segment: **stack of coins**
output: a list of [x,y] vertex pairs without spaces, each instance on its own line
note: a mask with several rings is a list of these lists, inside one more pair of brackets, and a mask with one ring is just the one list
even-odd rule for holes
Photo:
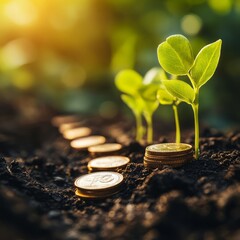
[[150,168],[161,168],[165,165],[168,165],[175,168],[183,166],[186,163],[192,160],[193,158],[193,150],[191,145],[182,143],[165,143],[161,144],[156,144],[148,146],[145,151],[144,162],[144,166]]
[[115,171],[120,168],[124,168],[130,161],[131,160],[127,157],[121,156],[104,156],[106,157],[101,157],[93,159],[88,163],[88,167],[89,171]]
[[100,172],[92,173],[81,176],[75,180],[74,184],[76,188],[75,194],[80,197],[85,198],[104,198],[112,195],[118,192],[122,189],[123,183],[123,175],[119,173],[115,172],[107,171],[104,171]]
[[119,153],[122,148],[122,145],[117,143],[104,143],[106,144],[101,144],[89,147],[88,150],[91,154],[92,156],[96,156],[113,155]]

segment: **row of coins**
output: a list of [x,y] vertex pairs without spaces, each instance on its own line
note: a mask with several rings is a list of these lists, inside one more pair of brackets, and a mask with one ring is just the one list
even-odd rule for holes
[[148,146],[145,151],[144,162],[144,166],[148,168],[157,168],[161,169],[164,165],[168,165],[175,168],[183,166],[185,164],[193,159],[193,150],[191,145],[182,143],[164,143],[160,144],[156,144]]
[[[80,150],[88,150],[92,156],[98,157],[91,160],[88,164],[88,168],[92,173],[81,176],[75,180],[74,184],[76,188],[75,194],[80,197],[85,198],[100,198],[107,197],[116,193],[121,190],[124,182],[122,174],[115,172],[117,169],[125,167],[131,160],[127,157],[115,155],[112,154],[118,154],[122,150],[122,145],[117,143],[105,143],[107,139],[103,136],[95,135],[90,135],[92,132],[91,128],[83,127],[84,121],[80,121],[79,117],[73,116],[59,116],[52,119],[52,125],[57,126],[65,139],[71,140],[70,145],[74,148]],[[111,154],[110,156],[102,156],[107,154]]]

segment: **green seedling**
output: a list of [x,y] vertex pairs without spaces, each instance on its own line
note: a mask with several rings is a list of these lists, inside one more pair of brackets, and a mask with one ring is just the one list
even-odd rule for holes
[[141,141],[143,136],[144,130],[142,123],[142,114],[146,120],[147,126],[147,143],[152,143],[153,135],[152,116],[158,106],[158,101],[156,101],[156,94],[154,99],[150,93],[155,85],[150,83],[146,83],[144,79],[136,72],[132,70],[123,70],[116,76],[115,83],[118,89],[125,93],[121,97],[124,102],[125,102],[135,115],[136,123],[136,140]]
[[143,137],[144,132],[144,128],[142,124],[142,113],[143,109],[142,102],[140,98],[135,98],[132,96],[127,95],[122,93],[121,98],[126,105],[131,109],[135,117],[136,125],[136,141],[141,141]]
[[143,106],[141,97],[139,94],[139,89],[141,88],[142,84],[142,77],[136,72],[132,70],[122,70],[122,71],[118,73],[115,79],[115,84],[118,89],[125,94],[120,95],[122,96],[121,97],[124,102],[132,111],[135,117],[136,125],[136,139],[137,141],[141,141],[143,134],[144,131],[142,123],[142,118]]
[[144,80],[143,82],[143,86],[140,89],[140,93],[142,98],[143,106],[143,115],[147,123],[147,142],[150,143],[153,141],[153,127],[152,122],[153,114],[156,110],[157,109],[159,104],[156,98],[156,95],[157,89],[155,84],[148,83],[150,84],[144,84]]
[[175,123],[176,131],[176,143],[180,143],[181,141],[181,136],[179,120],[178,109],[178,105],[179,105],[181,101],[176,97],[175,97],[168,92],[165,88],[162,87],[158,90],[157,95],[157,99],[159,100],[160,104],[165,105],[172,105],[173,110],[174,114]]
[[[181,138],[180,131],[180,127],[178,113],[178,106],[181,101],[177,98],[171,95],[166,89],[162,82],[164,80],[168,80],[168,78],[163,69],[159,68],[154,68],[149,71],[148,72],[144,78],[144,83],[148,84],[152,84],[151,85],[146,93],[146,97],[152,97],[152,100],[156,98],[156,96],[160,104],[165,105],[172,105],[174,113],[175,122],[176,128],[176,142],[179,143]],[[174,78],[174,76],[171,77]]]
[[[152,85],[148,87],[146,93],[142,96],[146,99],[150,97],[152,101],[157,98],[160,104],[165,105],[172,105],[173,107],[174,114],[176,127],[176,142],[180,142],[180,128],[177,105],[178,107],[178,105],[181,101],[175,97],[170,94],[166,89],[162,82],[164,80],[168,80],[167,76],[162,68],[153,68],[152,69],[148,71],[144,78],[144,83],[150,85],[150,84]],[[174,77],[173,75],[172,78]]]
[[163,81],[163,83],[169,93],[184,102],[191,105],[193,112],[194,116],[195,134],[195,154],[197,160],[199,156],[199,119],[198,115],[199,107],[199,91],[202,86],[212,77],[217,67],[219,61],[222,41],[217,39],[217,41],[202,48],[196,57],[194,58],[192,50],[190,43],[187,38],[181,35],[172,35],[159,45],[157,50],[158,58],[160,64],[165,71],[178,77],[181,76],[188,76],[192,86],[183,81],[179,80]]

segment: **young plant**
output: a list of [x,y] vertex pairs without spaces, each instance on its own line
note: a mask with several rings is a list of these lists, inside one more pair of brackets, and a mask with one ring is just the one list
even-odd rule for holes
[[202,48],[194,60],[192,49],[190,43],[187,38],[181,35],[172,35],[159,45],[157,50],[158,58],[160,64],[165,71],[178,77],[186,75],[189,79],[192,86],[183,81],[179,80],[163,81],[167,91],[172,95],[176,97],[180,100],[185,102],[191,105],[193,112],[194,116],[195,132],[195,156],[197,160],[199,156],[199,122],[198,118],[199,102],[199,91],[202,86],[212,77],[217,67],[219,61],[222,41],[217,39],[217,41]]
[[153,129],[152,120],[153,114],[156,110],[158,107],[159,103],[156,98],[156,95],[157,89],[156,85],[151,83],[147,84],[144,83],[145,77],[143,81],[143,85],[140,89],[140,93],[143,101],[143,115],[146,121],[147,125],[147,142],[150,143],[153,141]]
[[[149,71],[148,72],[144,78],[144,82],[147,84],[151,84],[152,86],[148,88],[147,94],[145,95],[149,96],[147,97],[152,96],[155,100],[156,96],[160,104],[165,105],[172,105],[174,113],[175,122],[176,130],[176,143],[180,143],[181,137],[180,131],[180,127],[178,113],[178,105],[179,105],[181,101],[177,98],[171,95],[166,89],[162,82],[164,80],[168,80],[167,76],[162,68],[154,68]],[[172,78],[174,77],[173,75]]]
[[142,124],[142,114],[146,120],[147,126],[147,143],[151,143],[153,139],[153,135],[152,116],[158,106],[158,102],[156,99],[156,93],[153,99],[152,95],[148,93],[150,93],[153,86],[154,85],[145,83],[143,78],[136,72],[132,70],[122,70],[116,77],[115,84],[119,90],[125,93],[121,96],[122,100],[126,103],[133,112],[135,116],[136,120],[136,140],[139,141],[142,139],[144,131]]
[[168,92],[165,88],[162,87],[158,90],[157,95],[157,99],[159,100],[160,104],[165,105],[172,105],[173,110],[174,114],[175,123],[176,131],[176,137],[175,139],[176,143],[180,143],[181,141],[181,136],[179,120],[178,111],[178,105],[179,105],[181,101],[176,97],[175,97]]
[[143,106],[141,97],[139,94],[139,90],[142,85],[142,77],[136,72],[132,70],[122,70],[122,71],[118,73],[115,79],[115,84],[118,89],[125,94],[120,95],[122,96],[121,97],[124,102],[132,111],[135,117],[136,125],[136,141],[140,141],[142,140],[144,129],[143,131],[142,118]]

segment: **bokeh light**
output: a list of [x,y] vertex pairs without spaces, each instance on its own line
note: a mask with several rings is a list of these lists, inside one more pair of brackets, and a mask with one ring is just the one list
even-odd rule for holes
[[[223,118],[226,125],[230,122],[238,122],[240,115],[237,111],[232,111],[229,107],[240,101],[238,96],[239,82],[239,57],[240,53],[238,40],[240,36],[239,22],[240,18],[240,0],[198,0],[194,1],[186,0],[169,0],[163,1],[145,0],[141,1],[133,0],[118,1],[114,0],[74,0],[67,2],[63,0],[53,0],[49,1],[37,0],[1,0],[0,5],[1,22],[0,27],[0,87],[2,94],[2,98],[13,99],[31,94],[36,97],[36,101],[42,101],[60,111],[89,112],[98,112],[102,117],[111,118],[121,111],[121,100],[114,86],[114,77],[117,72],[125,68],[133,68],[143,75],[152,67],[159,67],[156,51],[158,44],[171,34],[183,34],[190,38],[195,55],[201,47],[220,38],[223,40],[223,49],[219,67],[211,82],[206,87],[204,99],[216,99],[210,104],[206,100],[200,109],[206,114],[211,106],[212,110],[206,115],[211,119]],[[158,111],[162,118],[168,118],[168,113]]]
[[18,38],[8,42],[7,44],[2,47],[1,52],[1,67],[4,68],[4,67],[8,69],[8,68],[12,69],[23,66],[24,65],[33,61],[35,57],[34,48],[33,44],[27,39],[22,38]]
[[181,22],[181,27],[184,33],[188,35],[194,35],[198,34],[201,29],[202,25],[202,21],[201,18],[194,14],[189,14],[184,16]]
[[26,0],[12,0],[7,3],[4,8],[4,12],[9,19],[14,23],[21,26],[24,25],[29,25],[34,23],[34,22],[37,18],[37,11],[36,7],[32,3],[32,1]]

